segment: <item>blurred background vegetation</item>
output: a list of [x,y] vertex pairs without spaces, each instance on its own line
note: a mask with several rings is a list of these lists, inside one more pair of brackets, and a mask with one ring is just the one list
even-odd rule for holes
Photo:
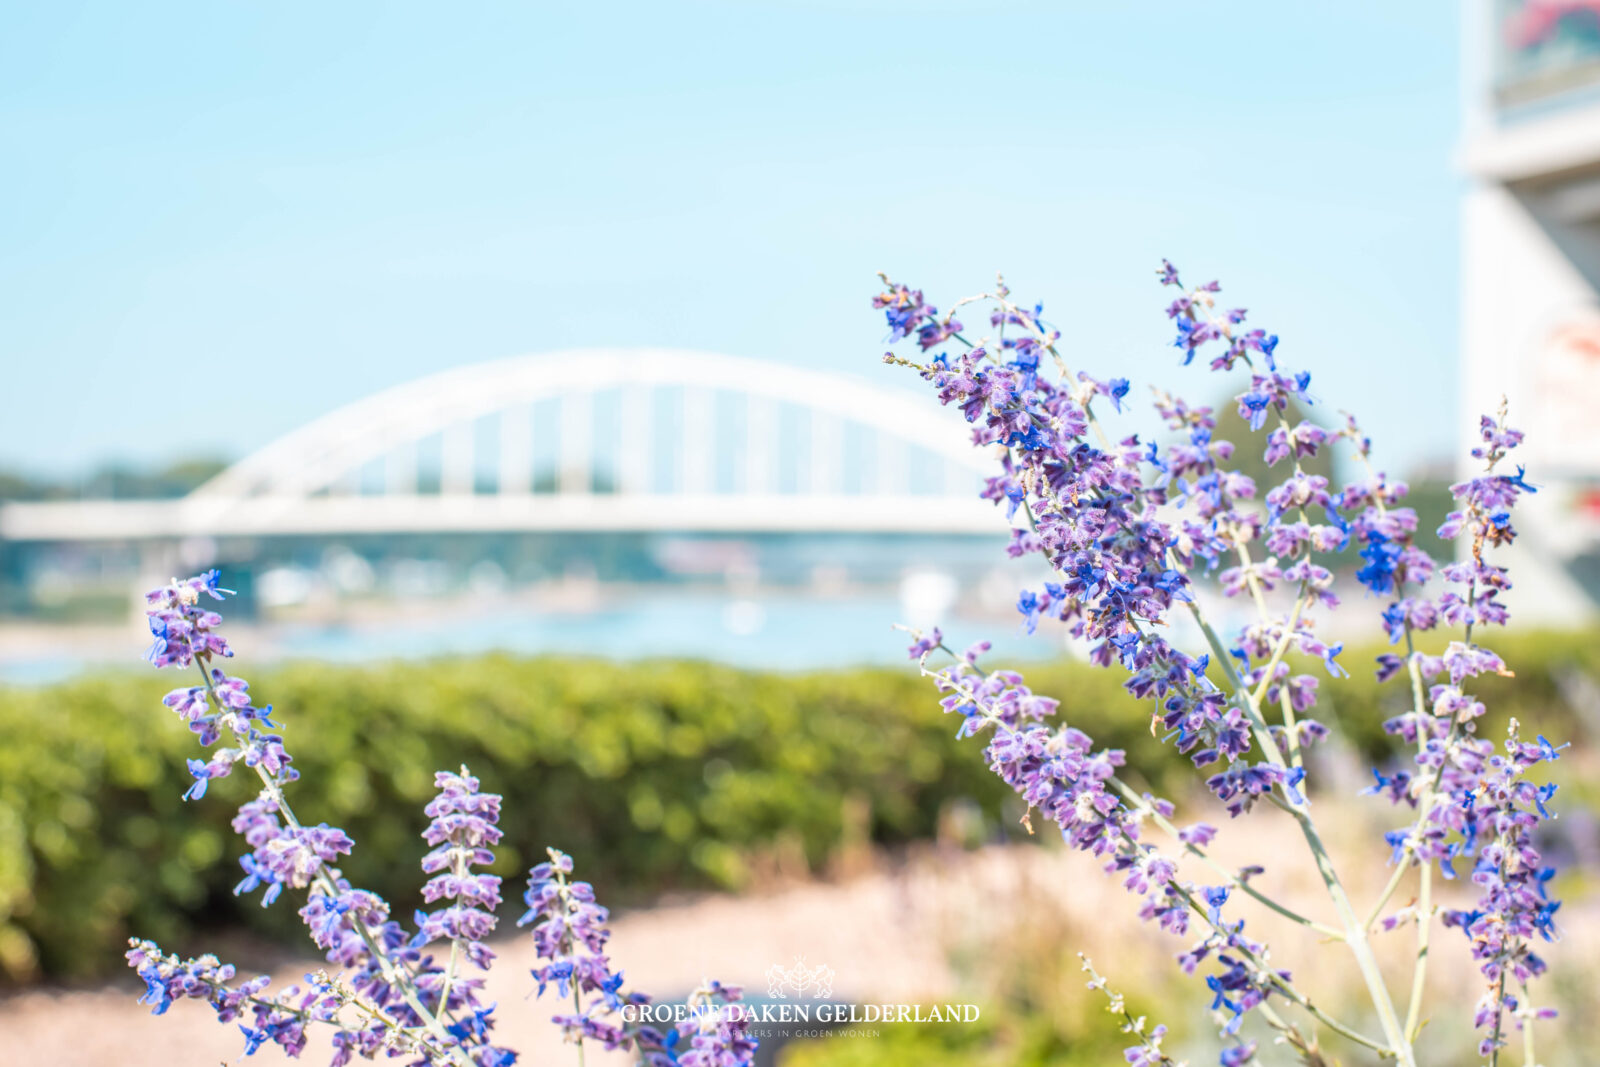
[[[1022,834],[1015,805],[985,768],[976,743],[958,741],[931,688],[911,667],[800,674],[760,673],[694,662],[521,659],[496,656],[366,667],[295,665],[248,673],[257,702],[272,704],[303,775],[293,799],[302,816],[345,828],[358,843],[344,868],[355,883],[382,892],[405,916],[417,902],[422,814],[436,768],[465,764],[506,800],[506,840],[496,870],[511,881],[550,843],[572,852],[612,903],[637,906],[676,890],[745,888],[775,878],[829,873],[849,851],[941,838],[971,845]],[[256,791],[245,773],[216,783],[202,802],[184,802],[193,737],[159,699],[182,675],[90,677],[51,687],[0,689],[0,962],[10,983],[107,974],[131,932],[190,950],[218,928],[242,929],[298,946],[304,936],[292,911],[233,897],[240,846],[228,826],[233,810]],[[1593,633],[1526,634],[1497,642],[1517,676],[1482,679],[1479,689],[1492,711],[1481,729],[1497,739],[1508,715],[1551,737],[1592,736],[1600,720],[1600,648]],[[1028,671],[1032,687],[1063,699],[1061,715],[1106,745],[1127,749],[1132,777],[1167,795],[1184,796],[1196,781],[1185,760],[1151,736],[1147,711],[1122,692],[1117,674],[1065,661]],[[1349,649],[1342,658],[1355,677],[1325,686],[1319,717],[1339,723],[1355,750],[1324,753],[1342,758],[1343,773],[1321,776],[1340,791],[1357,792],[1367,766],[1388,760],[1381,721],[1407,704],[1403,685],[1378,686],[1364,665],[1380,649]],[[1569,838],[1551,844],[1556,853],[1594,851],[1594,826],[1581,809],[1597,790],[1567,759],[1556,766]]]

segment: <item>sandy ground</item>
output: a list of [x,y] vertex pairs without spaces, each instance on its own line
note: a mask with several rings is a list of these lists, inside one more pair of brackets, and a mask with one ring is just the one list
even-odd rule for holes
[[[674,998],[710,975],[765,994],[767,968],[799,959],[835,970],[835,1000],[933,1002],[963,992],[962,948],[990,944],[1051,909],[1062,921],[1051,927],[1057,936],[1089,951],[1114,983],[1131,990],[1147,975],[1172,971],[1164,961],[1182,947],[1148,927],[1129,937],[1132,900],[1087,857],[1056,848],[1010,846],[969,852],[932,850],[890,865],[883,862],[842,882],[804,884],[750,897],[713,896],[624,915],[615,922],[612,959],[626,971],[629,986]],[[238,1062],[242,1046],[238,1030],[219,1026],[200,1003],[179,1003],[160,1019],[135,1002],[141,987],[131,976],[94,991],[33,991],[0,1001],[0,1063],[60,1067],[180,1067]],[[500,957],[489,983],[488,999],[499,1003],[499,1043],[522,1051],[521,1064],[574,1064],[577,1058],[546,1020],[558,1006],[530,998],[533,955],[526,936],[509,935],[495,945]],[[1239,907],[1256,936],[1271,936],[1273,961],[1294,969],[1323,1003],[1339,1003],[1345,993],[1325,976],[1348,971],[1342,949],[1248,907]],[[1444,1004],[1469,1004],[1477,997],[1476,977],[1456,937],[1438,935],[1430,994]],[[1230,863],[1297,854],[1298,837],[1283,819],[1267,818],[1225,860]],[[1295,866],[1292,877],[1270,870],[1256,884],[1299,901],[1315,919],[1333,919],[1320,888]],[[1578,963],[1595,958],[1598,938],[1593,906],[1564,911],[1571,937],[1552,954]],[[1379,945],[1391,964],[1402,965],[1409,951],[1409,935],[1397,934]],[[275,972],[275,986],[295,981],[316,963],[310,958]],[[301,1062],[325,1063],[326,1038],[316,1037]],[[289,1062],[276,1048],[266,1048],[249,1062],[262,1065]],[[1380,885],[1380,869],[1347,873],[1353,884]],[[1203,883],[1216,880],[1199,868],[1185,872]],[[590,1053],[588,1064],[627,1062]]]
[[[891,871],[879,871],[838,884],[811,884],[753,897],[713,896],[622,916],[615,922],[612,959],[625,970],[629,987],[680,997],[706,976],[745,985],[764,994],[767,968],[803,957],[810,966],[829,965],[837,973],[835,996],[901,1000],[938,996],[954,989],[955,979],[945,958],[946,930],[952,908],[980,910],[978,896],[1000,884],[1060,863],[1062,854],[1008,849],[977,857],[958,853],[948,864],[932,858]],[[237,1061],[241,1046],[239,1031],[217,1025],[203,1004],[179,1003],[160,1019],[135,1002],[139,987],[132,977],[97,991],[32,991],[0,1002],[0,1059],[7,1064],[51,1064],[60,1067],[203,1065]],[[573,1063],[576,1056],[546,1019],[564,1006],[530,999],[533,952],[526,936],[508,936],[495,945],[499,958],[490,978],[487,999],[499,1002],[499,1042],[522,1051],[521,1063]],[[311,958],[274,972],[274,986],[297,981],[315,963]],[[258,1052],[251,1064],[290,1062],[275,1048]],[[316,1063],[326,1039],[314,1039],[303,1060]]]

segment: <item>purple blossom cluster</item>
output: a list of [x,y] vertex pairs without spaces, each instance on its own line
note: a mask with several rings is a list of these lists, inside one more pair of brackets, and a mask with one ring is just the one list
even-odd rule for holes
[[594,1040],[608,1050],[634,1050],[649,1067],[666,1067],[674,1063],[689,1067],[730,1067],[749,1062],[758,1044],[748,1033],[748,1021],[739,1005],[741,989],[712,982],[693,993],[685,1018],[665,1030],[649,1023],[650,1014],[639,1010],[651,1004],[650,996],[624,991],[622,971],[612,972],[605,948],[610,938],[608,909],[598,904],[591,884],[568,878],[574,869],[571,857],[553,848],[548,850],[549,860],[531,869],[524,899],[528,909],[517,924],[532,926],[532,936],[541,964],[532,971],[541,997],[549,987],[572,1002],[572,1011],[553,1017],[572,1041]]
[[[1442,910],[1441,923],[1464,933],[1488,986],[1474,1013],[1474,1025],[1485,1031],[1479,1052],[1492,1057],[1505,1045],[1509,1015],[1519,1028],[1555,1012],[1530,1005],[1528,984],[1547,969],[1532,945],[1557,937],[1554,916],[1560,904],[1547,893],[1554,869],[1544,864],[1534,839],[1540,823],[1554,816],[1548,806],[1557,786],[1536,784],[1526,776],[1534,766],[1559,759],[1559,749],[1541,735],[1535,743],[1524,742],[1514,718],[1502,750],[1475,732],[1486,707],[1466,690],[1472,678],[1485,674],[1511,674],[1498,654],[1473,642],[1477,628],[1504,625],[1509,615],[1499,598],[1511,583],[1506,569],[1487,560],[1484,550],[1514,541],[1511,510],[1522,494],[1536,492],[1519,465],[1513,475],[1496,470],[1524,436],[1507,425],[1504,410],[1482,418],[1473,458],[1484,462],[1484,472],[1450,487],[1456,504],[1437,533],[1462,545],[1458,560],[1441,568],[1411,543],[1416,517],[1374,490],[1363,536],[1368,545],[1395,546],[1395,565],[1377,591],[1392,594],[1382,616],[1392,643],[1405,643],[1408,655],[1385,654],[1378,665],[1382,679],[1409,671],[1418,697],[1412,709],[1385,722],[1385,729],[1415,749],[1415,770],[1375,771],[1376,784],[1368,790],[1415,810],[1415,821],[1386,835],[1396,865],[1435,867],[1446,880],[1460,877],[1459,864],[1471,863],[1470,879],[1480,892],[1474,908]],[[1435,656],[1415,651],[1415,635],[1442,627],[1460,628],[1464,634]],[[1412,907],[1384,920],[1387,928],[1429,920]],[[1425,590],[1436,571],[1446,588],[1430,598]]]
[[[1389,836],[1398,868],[1376,909],[1380,912],[1409,866],[1472,859],[1482,898],[1476,911],[1443,913],[1444,925],[1466,929],[1493,989],[1479,1015],[1488,1056],[1499,1046],[1506,1012],[1533,1017],[1512,992],[1544,968],[1528,941],[1553,935],[1548,876],[1531,841],[1553,787],[1532,785],[1522,776],[1536,763],[1555,758],[1553,746],[1512,740],[1502,756],[1472,734],[1484,707],[1462,688],[1473,675],[1506,670],[1497,655],[1472,643],[1473,627],[1505,622],[1506,570],[1486,560],[1484,550],[1511,542],[1510,506],[1532,485],[1494,469],[1522,437],[1499,417],[1482,422],[1484,475],[1453,487],[1458,504],[1439,532],[1464,544],[1460,560],[1441,568],[1415,544],[1416,514],[1402,503],[1408,487],[1371,468],[1371,445],[1352,418],[1333,430],[1308,419],[1310,374],[1280,365],[1278,336],[1247,326],[1244,309],[1219,310],[1217,282],[1186,289],[1172,264],[1163,262],[1159,281],[1179,292],[1166,309],[1186,366],[1201,356],[1213,371],[1245,374],[1235,405],[1272,475],[1264,486],[1232,466],[1237,444],[1218,438],[1216,412],[1158,390],[1153,398],[1166,437],[1111,436],[1093,408],[1104,397],[1120,412],[1130,385],[1069,369],[1056,326],[1010,300],[1006,286],[955,305],[989,304],[992,336],[969,339],[952,311],[941,317],[918,291],[889,281],[873,303],[887,313],[891,343],[915,335],[922,355],[885,354],[885,362],[913,369],[970,424],[973,445],[993,448],[998,468],[981,490],[1012,522],[1011,557],[1042,556],[1052,579],[1022,592],[1017,606],[1029,633],[1045,620],[1061,621],[1097,665],[1122,668],[1128,693],[1151,704],[1152,730],[1204,769],[1207,789],[1234,818],[1267,803],[1296,821],[1341,922],[1331,927],[1306,918],[1250,886],[1260,867],[1224,872],[1204,851],[1217,831],[1207,824],[1178,828],[1172,803],[1137,792],[1119,776],[1124,754],[1096,747],[1079,725],[1051,724],[1057,702],[1030,692],[1016,672],[980,669],[984,644],[957,656],[938,631],[914,632],[910,655],[937,684],[945,711],[962,715],[959,737],[992,730],[985,752],[989,765],[1029,806],[1053,822],[1071,845],[1096,856],[1140,899],[1139,916],[1179,935],[1198,922],[1206,936],[1179,959],[1186,973],[1204,965],[1225,1042],[1222,1064],[1249,1063],[1256,1047],[1238,1036],[1242,1019],[1254,1011],[1296,1050],[1315,1045],[1268,1002],[1280,996],[1336,1032],[1402,1064],[1413,1065],[1420,992],[1402,1021],[1367,940],[1380,915],[1361,923],[1317,830],[1306,790],[1307,753],[1329,733],[1314,713],[1322,679],[1346,677],[1341,646],[1317,635],[1318,615],[1339,608],[1334,561],[1353,548],[1355,582],[1384,600],[1383,629],[1407,651],[1380,658],[1379,677],[1413,676],[1416,705],[1388,728],[1415,751],[1417,769],[1378,773],[1375,791],[1419,809],[1416,824]],[[1383,1035],[1371,1038],[1315,1008],[1220,908],[1236,892],[1347,944],[1371,994]],[[1194,584],[1207,574],[1223,598],[1239,598],[1255,616],[1226,637],[1210,622]],[[1363,474],[1340,488],[1302,462],[1342,443]],[[1415,650],[1414,635],[1448,626],[1464,633],[1435,656]],[[1186,855],[1227,876],[1220,886],[1181,880],[1177,861]],[[1201,655],[1172,643],[1179,619],[1206,641]],[[1140,830],[1153,824],[1179,846],[1171,857],[1144,841]],[[1434,911],[1420,904],[1415,913],[1422,961]],[[1128,1050],[1129,1062],[1161,1062],[1144,1043]],[[1422,589],[1436,574],[1453,588],[1431,598]]]
[[[1244,936],[1244,920],[1227,921],[1220,911],[1230,896],[1230,886],[1200,886],[1179,878],[1176,859],[1141,840],[1141,827],[1148,818],[1164,823],[1175,813],[1172,803],[1157,797],[1136,795],[1115,776],[1125,761],[1122,750],[1095,749],[1089,735],[1072,727],[1053,728],[1044,723],[1056,713],[1057,701],[1033,694],[1016,671],[981,671],[977,660],[988,646],[979,644],[946,667],[930,672],[941,693],[944,710],[962,716],[958,737],[994,729],[984,754],[991,769],[1025,800],[1029,832],[1035,809],[1055,824],[1068,844],[1102,860],[1107,872],[1121,879],[1123,887],[1140,899],[1139,916],[1176,935],[1187,935],[1193,918],[1205,928],[1205,936],[1179,959],[1185,973],[1193,974],[1203,961],[1213,958],[1219,969],[1205,979],[1215,995],[1211,1008],[1224,1016],[1224,1033],[1237,1035],[1244,1015],[1287,986],[1290,974],[1264,966],[1265,946]],[[1216,833],[1214,826],[1198,824],[1174,832],[1179,845],[1199,856]],[[911,651],[924,660],[932,651],[921,636]],[[1229,1054],[1237,1058],[1247,1043],[1229,1045]]]
[[448,905],[430,912],[419,911],[416,916],[417,933],[412,944],[419,946],[443,939],[451,942],[452,951],[462,951],[479,970],[488,970],[495,956],[482,941],[495,929],[495,909],[500,905],[500,877],[490,874],[473,872],[471,868],[494,863],[492,848],[502,837],[498,824],[502,797],[480,792],[479,781],[463,766],[459,773],[439,772],[434,776],[438,795],[424,810],[432,820],[422,836],[433,849],[422,860],[423,871],[434,876],[422,887],[425,902],[450,901]]
[[646,1052],[645,1059],[652,1067],[665,1067],[666,1062],[675,1062],[685,1067],[731,1067],[750,1062],[759,1044],[749,1032],[750,1017],[741,1006],[742,990],[712,980],[704,983],[691,994],[685,1007],[687,1017],[666,1033],[660,1047],[651,1049],[640,1042],[640,1048]]
[[[187,960],[165,953],[153,942],[134,939],[126,959],[147,985],[143,1001],[164,1014],[177,999],[199,1000],[242,1032],[246,1056],[271,1043],[298,1057],[314,1024],[329,1030],[335,1067],[356,1057],[409,1056],[412,1063],[480,1067],[510,1067],[518,1054],[492,1043],[495,1004],[483,1004],[484,977],[496,956],[486,943],[495,928],[502,879],[481,869],[494,865],[502,797],[484,792],[468,768],[436,774],[437,795],[426,807],[423,901],[408,931],[378,895],[352,886],[336,865],[354,846],[344,831],[325,825],[308,826],[295,816],[284,789],[299,778],[267,707],[253,706],[246,681],[223,674],[214,661],[233,654],[217,631],[222,617],[201,602],[228,596],[215,570],[149,593],[146,606],[155,642],[147,657],[159,667],[195,667],[203,684],[175,689],[164,700],[210,752],[207,759],[188,761],[194,781],[184,798],[200,800],[211,782],[241,764],[255,772],[263,788],[240,807],[232,825],[248,846],[235,894],[261,893],[262,906],[270,906],[286,889],[306,892],[299,914],[330,967],[274,994],[265,975],[236,983],[235,969],[210,955]],[[604,955],[606,914],[587,883],[568,882],[571,858],[551,849],[551,861],[530,871],[527,898],[542,966],[534,971],[541,994],[549,983],[574,996],[573,1011],[553,1017],[573,1041],[596,1040],[608,1048],[634,1048],[650,1067],[737,1067],[751,1062],[756,1046],[738,1009],[739,990],[713,983],[694,995],[705,1010],[664,1032],[627,1017],[621,1008],[651,1003],[643,993],[621,993],[622,973],[612,974]],[[585,1010],[580,999],[586,991],[600,997]]]
[[156,667],[189,667],[197,658],[232,657],[232,652],[225,639],[215,632],[223,617],[202,604],[201,595],[219,603],[234,592],[219,587],[220,571],[214,569],[200,575],[146,593],[146,616],[155,641],[145,656]]
[[[1129,672],[1128,691],[1158,704],[1154,717],[1199,764],[1229,763],[1211,778],[1212,789],[1242,812],[1270,788],[1295,785],[1282,761],[1251,759],[1252,739],[1240,686],[1228,694],[1205,678],[1211,656],[1190,657],[1156,632],[1176,606],[1192,604],[1190,571],[1239,557],[1220,577],[1229,595],[1267,592],[1284,582],[1297,585],[1312,603],[1332,604],[1331,574],[1310,559],[1313,550],[1342,546],[1347,536],[1339,526],[1309,522],[1306,509],[1330,503],[1325,479],[1296,469],[1266,495],[1267,515],[1252,504],[1258,489],[1247,476],[1224,468],[1234,446],[1214,439],[1213,411],[1160,395],[1156,409],[1182,437],[1165,448],[1130,437],[1113,443],[1100,430],[1089,405],[1109,388],[1083,374],[1069,375],[1055,347],[1060,334],[1032,312],[1000,300],[990,322],[1022,328],[1022,337],[1001,338],[994,356],[982,345],[917,366],[944,403],[958,405],[973,427],[974,444],[1001,444],[1001,474],[988,479],[983,495],[1027,520],[1013,529],[1012,555],[1041,554],[1060,579],[1023,593],[1018,605],[1030,630],[1045,616],[1069,623],[1073,636],[1090,642],[1090,657],[1103,665],[1118,661]],[[1324,661],[1337,674],[1337,649],[1317,640],[1304,609],[1286,617],[1265,617],[1246,631],[1234,649],[1243,683],[1256,685],[1272,659],[1271,700],[1287,693],[1305,711],[1315,702],[1316,679],[1308,674],[1285,680],[1287,666],[1275,651],[1285,642]],[[1319,429],[1288,426],[1289,399],[1302,396],[1310,379],[1273,372],[1253,375],[1240,409],[1276,415],[1301,454],[1313,454],[1328,439]],[[1187,329],[1179,336],[1193,354],[1213,339],[1229,343],[1214,365],[1228,368],[1251,351],[1270,356],[1277,342],[1258,331],[1236,336],[1227,324]],[[1214,283],[1176,300],[1168,314],[1191,326],[1204,315]],[[1255,562],[1247,546],[1262,539],[1266,528],[1274,556]],[[1297,728],[1292,748],[1320,737],[1319,727]],[[1048,354],[1059,366],[1058,381],[1039,373],[1040,359]],[[1175,523],[1163,517],[1166,504],[1193,514]],[[891,304],[905,289],[894,286],[877,300]],[[1243,322],[1243,311],[1233,311],[1228,323]]]
[[1555,1010],[1527,1005],[1529,981],[1545,972],[1545,961],[1531,949],[1538,941],[1553,942],[1557,933],[1553,918],[1561,902],[1550,897],[1545,887],[1556,871],[1543,863],[1533,835],[1540,821],[1553,817],[1546,806],[1554,786],[1537,786],[1526,779],[1526,772],[1538,763],[1558,758],[1552,745],[1541,736],[1536,745],[1523,742],[1514,719],[1502,754],[1494,754],[1487,744],[1457,763],[1458,774],[1447,773],[1442,803],[1459,812],[1457,854],[1476,857],[1471,876],[1480,896],[1471,910],[1451,909],[1442,912],[1442,925],[1462,930],[1489,986],[1475,1008],[1474,1025],[1487,1031],[1480,1045],[1480,1054],[1488,1055],[1505,1043],[1506,1015],[1511,1014],[1521,1028],[1536,1018],[1554,1018]]

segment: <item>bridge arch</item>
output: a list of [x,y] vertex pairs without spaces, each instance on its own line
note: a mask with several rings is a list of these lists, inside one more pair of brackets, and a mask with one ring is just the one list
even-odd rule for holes
[[[456,368],[392,387],[332,411],[247,456],[180,500],[19,503],[0,506],[0,538],[19,540],[116,540],[184,537],[406,532],[671,530],[1004,533],[1003,512],[976,497],[983,475],[992,472],[992,457],[974,445],[960,415],[914,395],[848,376],[784,363],[673,349],[582,349],[510,358]],[[615,483],[596,493],[595,409],[601,396],[618,404]],[[555,485],[535,492],[534,405],[555,406]],[[438,440],[438,491],[418,485],[417,447]],[[810,425],[802,439],[793,434],[782,457],[778,412],[795,413]],[[654,394],[676,391],[679,418],[657,426]],[[716,419],[718,403],[744,405],[741,429]],[[480,420],[495,418],[493,455],[481,455]],[[908,474],[917,456],[933,476],[919,487]],[[384,469],[376,492],[358,483],[375,465]],[[667,480],[650,463],[663,457],[675,471]],[[781,485],[777,469],[786,459],[794,486]],[[491,492],[479,480],[485,459],[493,473]]]
[[[671,349],[582,349],[516,357],[448,370],[390,388],[326,414],[246,457],[195,491],[191,502],[223,504],[257,498],[301,498],[332,491],[353,471],[438,434],[443,438],[440,493],[472,495],[481,461],[470,429],[479,418],[499,417],[499,455],[493,465],[500,495],[526,493],[531,487],[530,410],[536,402],[553,399],[561,404],[558,439],[562,494],[582,494],[587,488],[579,474],[595,469],[590,407],[596,396],[617,390],[624,407],[617,492],[657,492],[636,461],[660,442],[648,394],[657,390],[682,390],[684,410],[678,436],[682,463],[675,495],[703,494],[714,481],[710,398],[730,394],[746,406],[739,462],[742,495],[778,494],[771,467],[776,461],[775,406],[787,405],[810,416],[809,455],[801,462],[815,474],[803,495],[837,495],[841,463],[860,458],[843,455],[842,428],[850,422],[871,431],[883,460],[891,445],[928,452],[951,471],[945,486],[966,495],[988,461],[971,443],[959,420],[914,396],[843,375],[775,362]],[[898,465],[880,461],[871,487],[877,495],[906,495],[902,486],[888,484]],[[407,477],[403,462],[382,495],[416,493],[415,471]]]
[[[975,492],[993,459],[973,445],[961,417],[918,396],[853,377],[792,364],[673,349],[580,349],[514,357],[447,370],[378,392],[329,413],[251,454],[200,487],[183,503],[193,523],[237,527],[251,514],[270,527],[295,527],[315,512],[363,527],[402,528],[406,515],[423,528],[632,526],[647,525],[786,528],[1001,528],[977,517]],[[612,396],[622,408],[612,495],[604,501],[593,498],[595,399]],[[537,402],[557,403],[555,493],[533,496],[532,408]],[[797,412],[808,425],[801,456],[786,458],[805,475],[791,491],[779,487],[778,410]],[[437,435],[441,442],[438,492],[422,495],[418,490],[415,449]],[[731,447],[718,448],[713,401],[721,395],[744,407],[743,425]],[[489,456],[495,490],[485,495],[477,480],[484,461],[475,426],[484,418],[497,419],[497,455]],[[655,425],[653,393],[673,389],[681,394],[681,417],[674,428]],[[676,477],[664,488],[648,464],[665,436],[676,452]],[[908,464],[920,452],[941,471],[934,487],[909,489]],[[351,488],[353,474],[379,461],[387,465],[380,493],[356,494]],[[732,463],[737,484],[731,491],[716,492],[717,467]],[[845,490],[845,471],[867,463],[858,444],[871,439],[870,470],[853,470],[856,493]],[[644,519],[645,506],[659,518]]]

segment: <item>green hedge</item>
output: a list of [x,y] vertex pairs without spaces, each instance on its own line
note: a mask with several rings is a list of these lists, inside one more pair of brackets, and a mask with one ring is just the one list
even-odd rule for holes
[[[818,865],[850,837],[891,842],[929,835],[947,798],[971,797],[993,814],[1002,795],[911,672],[864,672],[785,678],[678,661],[634,664],[489,658],[365,669],[305,665],[249,672],[257,700],[272,702],[303,777],[290,794],[302,817],[343,827],[358,843],[344,868],[355,883],[385,893],[405,916],[419,900],[422,815],[436,769],[466,764],[507,801],[499,873],[513,877],[553,844],[572,852],[611,902],[636,902],[668,889],[740,885],[761,862]],[[245,773],[214,783],[202,802],[183,802],[193,735],[158,700],[180,678],[153,674],[91,679],[48,689],[0,691],[0,958],[11,975],[87,976],[112,965],[131,931],[194,946],[203,927],[242,923],[267,933],[285,932],[296,923],[291,906],[264,910],[231,895],[241,846],[227,825],[235,806],[254,792]]]
[[[273,703],[303,777],[290,794],[302,817],[343,827],[358,843],[344,868],[355,883],[387,894],[403,916],[419,901],[422,814],[434,769],[466,764],[507,801],[499,873],[513,878],[551,843],[572,852],[612,903],[638,903],[671,888],[738,887],[766,865],[822,867],[843,846],[930,837],[954,800],[974,801],[992,831],[1006,797],[970,743],[957,742],[925,683],[909,668],[802,675],[763,674],[685,662],[614,662],[492,657],[366,668],[306,665],[247,672],[258,700]],[[168,673],[94,678],[48,688],[0,690],[0,970],[11,978],[88,976],[113,967],[129,932],[195,948],[219,925],[285,936],[298,920],[282,903],[267,911],[231,895],[241,846],[227,825],[235,806],[254,792],[245,774],[217,782],[203,801],[184,803],[193,738],[158,698],[181,678]],[[1147,712],[1121,693],[1119,673],[1064,663],[1030,671],[1035,689],[1063,697],[1066,715],[1105,743],[1129,749],[1129,763],[1165,792],[1190,781],[1183,763],[1150,736]],[[1559,702],[1550,669],[1571,664],[1600,674],[1600,655],[1590,634],[1501,642],[1519,675],[1480,687],[1496,712],[1512,712],[1554,734],[1572,731],[1551,718]],[[1356,651],[1343,656],[1357,677],[1326,688],[1325,717],[1345,723],[1364,747],[1381,749],[1380,721],[1405,694],[1393,686],[1380,699]]]

